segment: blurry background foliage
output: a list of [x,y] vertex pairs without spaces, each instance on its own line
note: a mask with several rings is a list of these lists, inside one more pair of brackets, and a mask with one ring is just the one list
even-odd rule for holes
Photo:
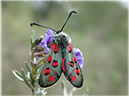
[[[73,15],[63,30],[72,38],[72,43],[75,48],[79,48],[83,53],[85,59],[84,63],[84,67],[82,69],[84,77],[84,84],[82,88],[73,93],[77,95],[79,94],[83,94],[88,87],[89,91],[88,95],[109,95],[107,94],[114,95],[127,95],[127,80],[128,82],[127,73],[128,69],[127,68],[127,36],[128,32],[127,19],[127,7],[123,6],[120,2],[66,2],[59,2],[37,1],[35,2],[2,2],[2,94],[6,95],[31,94],[31,90],[23,83],[16,79],[11,70],[15,69],[20,70],[21,67],[25,68],[24,61],[29,61],[30,59],[29,54],[30,48],[29,42],[31,33],[33,28],[35,31],[35,38],[41,35],[44,35],[47,30],[43,28],[37,27],[31,27],[28,25],[32,22],[36,22],[40,24],[48,26],[58,30],[61,28],[67,17],[71,9],[75,9],[78,13],[77,15]],[[57,83],[57,84],[47,89],[48,95],[55,95],[59,94],[62,95],[63,91],[61,86],[61,82],[63,79],[69,91],[73,87],[70,83],[69,84],[62,73],[61,79]]]

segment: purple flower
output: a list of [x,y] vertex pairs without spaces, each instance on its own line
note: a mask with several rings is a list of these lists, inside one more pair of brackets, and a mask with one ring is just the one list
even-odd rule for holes
[[84,60],[82,52],[77,48],[73,48],[74,51],[78,62],[81,69],[83,66]]
[[40,46],[46,49],[47,51],[47,55],[49,52],[49,48],[47,46],[46,39],[43,39],[40,44]]
[[49,30],[48,28],[47,32],[49,32],[45,34],[45,36],[47,44],[51,42],[52,38],[52,36],[55,36],[50,28]]
[[45,39],[44,39],[41,41],[40,46],[46,49],[47,50],[47,54],[48,54],[50,49],[47,45],[51,42],[52,38],[52,36],[55,36],[50,28],[49,30],[48,28],[47,32],[49,32],[45,34]]

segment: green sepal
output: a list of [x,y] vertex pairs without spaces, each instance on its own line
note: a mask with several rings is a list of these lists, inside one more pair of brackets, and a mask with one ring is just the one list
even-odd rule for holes
[[16,78],[20,80],[20,81],[24,81],[20,73],[16,70],[12,70],[12,72]]
[[23,79],[25,83],[25,84],[33,90],[34,89],[27,78],[25,74],[25,71],[22,67],[21,70],[21,74]]
[[24,64],[25,64],[27,69],[28,69],[29,73],[31,70],[30,69],[27,61],[25,61]]

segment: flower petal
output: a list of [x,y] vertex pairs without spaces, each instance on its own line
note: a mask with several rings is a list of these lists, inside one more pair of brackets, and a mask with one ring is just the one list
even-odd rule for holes
[[40,44],[41,47],[46,48],[47,47],[46,43],[46,39],[43,39]]
[[40,46],[46,49],[47,50],[47,54],[48,54],[50,49],[47,47],[47,44],[46,39],[43,39],[40,44]]
[[77,59],[78,62],[81,69],[83,66],[84,60],[83,56],[82,59]]
[[84,60],[82,52],[77,48],[73,48],[73,50],[75,53],[78,63],[81,69],[83,66]]
[[74,52],[75,52],[76,56],[82,56],[82,52],[77,48],[73,48]]
[[48,33],[45,34],[46,42],[47,44],[51,42],[52,38],[52,37],[49,36],[56,36],[52,33],[54,32],[50,29],[47,30]]
[[46,50],[47,50],[47,54],[49,54],[50,48],[47,47]]

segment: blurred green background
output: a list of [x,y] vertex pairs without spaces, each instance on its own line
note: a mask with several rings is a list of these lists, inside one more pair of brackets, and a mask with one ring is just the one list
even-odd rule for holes
[[[86,2],[82,1],[74,2],[57,2],[53,1],[53,2],[44,1],[28,2],[29,1],[23,2],[2,2],[2,95],[20,95],[24,94],[29,95],[31,94],[31,90],[23,83],[16,79],[12,72],[13,69],[16,69],[20,71],[21,67],[25,68],[24,61],[30,61],[29,52],[30,43],[29,42],[31,33],[34,28],[35,32],[35,38],[41,35],[44,35],[47,30],[43,28],[37,27],[31,27],[28,25],[32,22],[36,22],[40,24],[48,26],[58,30],[61,28],[67,17],[70,11],[71,10],[75,10],[79,13],[77,15],[73,15],[63,30],[72,38],[72,43],[75,48],[79,48],[83,53],[84,59],[85,59],[83,68],[82,69],[84,77],[84,84],[81,89],[77,89],[74,93],[75,95],[82,94],[88,89],[89,90],[88,95],[127,95],[128,77],[127,78],[128,69],[127,54],[128,28],[127,23],[128,19],[127,6],[124,6],[124,4],[119,2]],[[57,84],[47,89],[48,95],[58,95],[56,94],[62,95],[63,91],[61,86],[61,82],[63,79],[69,92],[73,87],[65,78],[63,74]]]

